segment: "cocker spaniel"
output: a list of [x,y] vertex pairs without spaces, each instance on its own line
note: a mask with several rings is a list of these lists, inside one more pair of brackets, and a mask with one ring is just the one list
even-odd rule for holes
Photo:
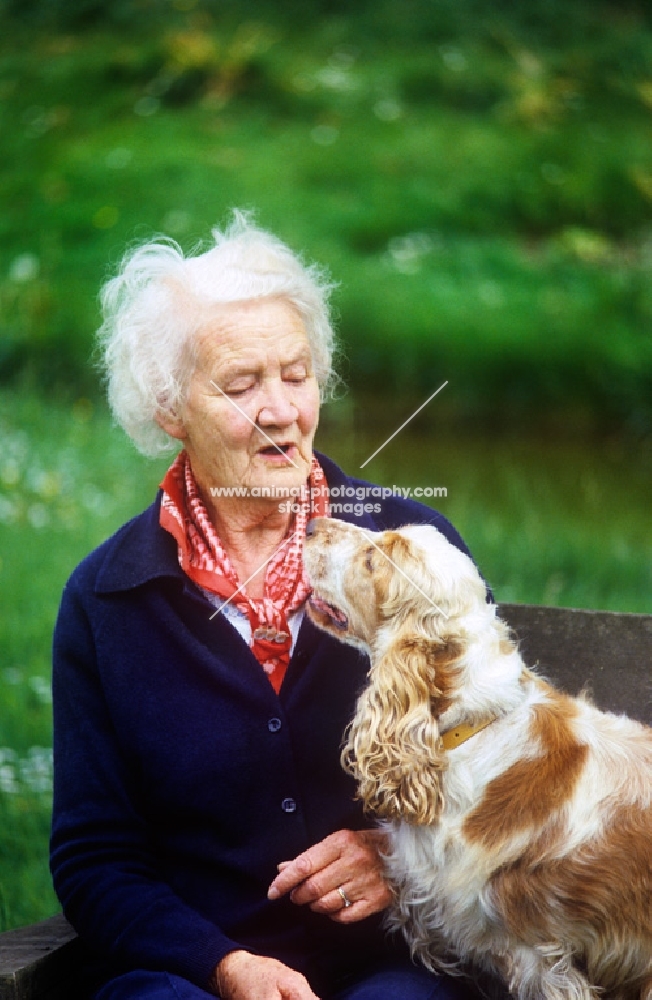
[[343,764],[356,778],[364,808],[382,820],[388,835],[387,874],[395,894],[387,923],[403,932],[415,956],[433,970],[469,963],[502,976],[518,1000],[652,1000],[652,730],[626,718],[600,712],[586,698],[563,695],[525,666],[472,561],[429,525],[375,533],[332,519],[315,519],[310,525],[304,556],[313,588],[308,613],[319,627],[370,654],[369,684],[361,693],[343,753]]

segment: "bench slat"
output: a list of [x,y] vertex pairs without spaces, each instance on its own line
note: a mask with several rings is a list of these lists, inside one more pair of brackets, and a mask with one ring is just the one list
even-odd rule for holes
[[61,914],[31,926],[7,932],[0,936],[0,1000],[63,1000],[64,995],[69,1000],[74,1000],[75,992],[71,992],[71,984],[77,977],[80,971],[81,947],[73,929]]
[[652,725],[652,615],[634,614],[508,604],[499,606],[499,614],[511,627],[518,638],[521,652],[526,662],[565,691],[574,695],[587,688],[594,703],[604,710],[626,714]]

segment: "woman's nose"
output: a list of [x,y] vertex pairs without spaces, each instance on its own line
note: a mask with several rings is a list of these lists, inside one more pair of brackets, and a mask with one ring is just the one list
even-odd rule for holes
[[286,426],[294,422],[298,415],[298,410],[295,404],[291,401],[290,392],[281,382],[274,382],[266,387],[266,395],[258,415],[258,423],[262,426]]

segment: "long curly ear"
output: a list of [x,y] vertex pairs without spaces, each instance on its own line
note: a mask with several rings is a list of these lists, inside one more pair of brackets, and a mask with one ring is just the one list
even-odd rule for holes
[[451,671],[442,670],[444,660],[448,666],[460,656],[457,644],[419,637],[411,637],[397,640],[370,670],[370,683],[358,700],[356,714],[347,732],[342,757],[343,766],[358,780],[358,793],[366,810],[384,819],[400,819],[418,825],[432,824],[436,821],[443,804],[439,773],[446,767],[446,759],[440,748],[438,717],[448,704]]

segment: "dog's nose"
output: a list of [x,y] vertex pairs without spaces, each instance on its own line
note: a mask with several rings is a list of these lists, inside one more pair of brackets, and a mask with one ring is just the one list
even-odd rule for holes
[[312,517],[308,522],[306,526],[306,535],[307,537],[311,536],[315,533],[316,529],[316,519]]

